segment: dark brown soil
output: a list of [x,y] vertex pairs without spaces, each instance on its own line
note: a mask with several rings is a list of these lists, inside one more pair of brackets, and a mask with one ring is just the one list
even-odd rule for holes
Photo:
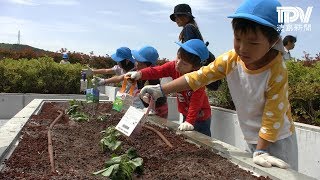
[[[116,125],[124,114],[111,110],[112,104],[108,103],[100,103],[97,114],[106,113],[112,114],[111,118],[106,121],[99,121],[93,118],[88,122],[75,122],[70,120],[66,114],[54,127],[53,134],[54,160],[57,173],[51,173],[48,151],[47,132],[50,123],[59,115],[58,110],[64,111],[68,107],[68,103],[52,103],[46,102],[39,115],[33,115],[23,129],[20,143],[11,156],[6,162],[6,166],[0,174],[0,179],[89,179],[105,179],[105,177],[92,175],[92,173],[104,168],[104,162],[110,158],[111,152],[103,152],[99,144],[102,135],[100,132],[110,125]],[[123,142],[122,149],[118,154],[120,155],[130,147],[134,147],[143,159],[144,171],[142,176],[135,175],[132,179],[220,179],[267,179],[263,177],[255,177],[249,172],[241,169],[226,159],[206,149],[187,142],[183,136],[177,135],[172,131],[154,126],[148,124],[158,130],[173,144],[174,148],[170,148],[153,132],[144,128],[139,135],[133,138],[120,137]]]

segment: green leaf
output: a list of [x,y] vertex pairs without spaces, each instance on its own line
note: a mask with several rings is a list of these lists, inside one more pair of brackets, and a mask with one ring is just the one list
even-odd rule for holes
[[128,155],[129,159],[132,159],[138,156],[136,150],[135,149],[131,147],[131,148],[128,149],[126,153]]
[[108,169],[101,174],[102,175],[106,177],[108,177],[112,174],[116,173],[119,169],[119,164],[115,164],[113,165],[108,168],[106,168]]
[[110,159],[111,160],[106,161],[105,166],[106,167],[108,167],[115,164],[119,164],[121,161],[121,156],[117,156]]
[[143,159],[139,157],[137,158],[136,158],[130,161],[130,164],[131,162],[134,166],[134,168],[136,168],[140,166],[142,166],[143,162]]

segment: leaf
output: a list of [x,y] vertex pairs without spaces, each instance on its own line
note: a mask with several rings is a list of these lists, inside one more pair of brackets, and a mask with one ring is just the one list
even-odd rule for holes
[[106,168],[108,169],[101,174],[102,175],[108,177],[112,174],[115,174],[119,169],[119,164],[115,164],[113,165],[108,168]]
[[131,162],[134,166],[134,168],[136,168],[140,166],[142,166],[143,162],[143,159],[139,157],[137,158],[136,158],[130,161],[130,164]]
[[93,173],[95,175],[96,175],[100,174],[108,169],[109,168],[104,168],[106,169],[103,169]]
[[117,156],[110,159],[111,160],[106,161],[105,166],[106,167],[108,167],[115,164],[119,164],[121,161],[121,156]]
[[136,150],[135,149],[131,147],[131,148],[127,150],[126,154],[128,155],[129,159],[132,159],[138,156]]

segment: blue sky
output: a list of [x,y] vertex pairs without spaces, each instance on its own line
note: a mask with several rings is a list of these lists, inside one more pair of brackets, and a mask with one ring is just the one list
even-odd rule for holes
[[[97,55],[113,54],[118,47],[126,46],[132,49],[138,49],[145,45],[150,45],[155,47],[158,51],[161,58],[175,59],[178,46],[174,42],[178,40],[178,35],[182,29],[169,19],[175,5],[181,3],[188,3],[192,8],[194,15],[205,40],[210,42],[209,48],[216,56],[232,48],[233,48],[233,35],[230,22],[232,21],[226,17],[234,12],[243,0],[195,0],[191,1],[171,0],[82,0],[0,0],[0,42],[7,43],[17,43],[18,40],[17,36],[19,29],[21,33],[21,44],[27,44],[39,48],[47,50],[56,51],[62,48],[66,48],[71,51],[82,52],[88,54],[91,50]],[[311,26],[311,31],[285,31],[281,34],[283,37],[288,34],[297,36],[298,40],[295,49],[291,51],[292,56],[299,58],[303,55],[303,51],[306,51],[313,55],[320,52],[319,39],[320,41],[320,0],[280,0],[283,6],[293,6],[300,7],[305,11],[308,6],[313,6],[312,12],[309,23]]]

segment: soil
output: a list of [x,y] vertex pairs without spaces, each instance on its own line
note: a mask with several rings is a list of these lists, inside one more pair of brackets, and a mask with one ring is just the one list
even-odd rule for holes
[[[124,114],[112,110],[112,103],[100,103],[97,109],[97,115],[104,113],[110,113],[111,115],[109,119],[105,121],[99,121],[93,116],[89,122],[76,122],[69,119],[68,115],[64,115],[55,125],[52,132],[53,149],[56,173],[51,173],[48,149],[47,131],[50,124],[59,115],[58,110],[65,111],[69,105],[67,102],[45,102],[39,115],[33,115],[23,128],[20,142],[10,157],[5,162],[5,166],[0,174],[0,179],[89,179],[106,179],[105,177],[92,175],[92,173],[104,168],[104,164],[111,156],[111,151],[103,152],[99,142],[102,137],[101,131],[112,125],[115,126]],[[205,148],[197,146],[186,141],[182,135],[177,135],[173,131],[148,124],[159,131],[173,144],[173,148],[168,147],[153,131],[143,128],[139,136],[131,139],[121,135],[122,146],[119,155],[124,153],[129,147],[133,147],[137,150],[139,157],[143,158],[143,166],[144,170],[142,175],[134,175],[133,179],[220,179],[269,179],[269,178],[253,176],[251,172],[239,168],[237,165]]]

